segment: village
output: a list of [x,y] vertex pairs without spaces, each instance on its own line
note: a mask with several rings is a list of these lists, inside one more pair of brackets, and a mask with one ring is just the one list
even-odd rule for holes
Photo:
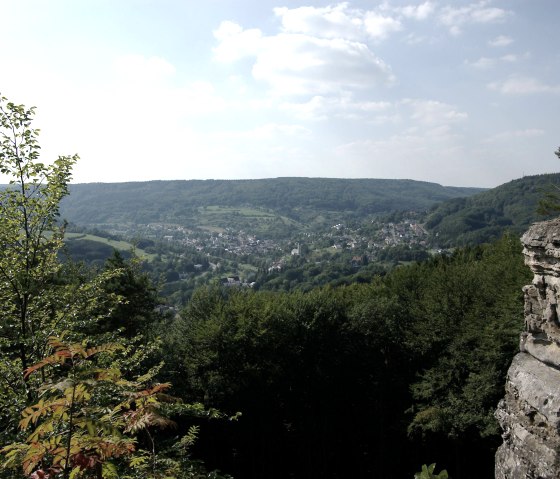
[[183,258],[188,254],[207,258],[207,261],[193,264],[192,274],[179,270],[180,279],[184,280],[190,276],[208,271],[218,273],[225,270],[238,274],[244,275],[231,265],[247,264],[269,273],[280,272],[296,258],[317,263],[339,259],[344,252],[344,258],[356,268],[379,259],[391,258],[394,251],[421,250],[427,251],[434,248],[433,239],[421,223],[417,214],[411,213],[412,218],[406,217],[398,221],[385,221],[381,219],[371,219],[358,224],[337,223],[320,231],[301,231],[289,238],[267,238],[242,229],[238,230],[231,228],[189,228],[182,225],[159,223],[152,223],[144,225],[97,225],[112,235],[129,240],[136,241],[149,253],[158,253],[168,257],[178,256]]

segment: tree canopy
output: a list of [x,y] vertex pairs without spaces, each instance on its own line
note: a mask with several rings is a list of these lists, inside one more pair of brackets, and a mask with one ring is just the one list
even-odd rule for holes
[[166,416],[217,416],[197,404],[184,402],[164,393],[171,385],[160,383],[156,377],[162,366],[151,358],[154,344],[141,345],[144,339],[137,334],[144,331],[148,322],[155,322],[154,306],[157,302],[153,286],[117,254],[102,272],[84,272],[77,266],[59,262],[59,252],[63,246],[64,224],[59,221],[59,203],[68,192],[68,184],[77,156],[61,156],[49,165],[39,161],[38,130],[31,127],[35,109],[17,105],[0,96],[0,172],[9,178],[9,185],[0,191],[0,381],[0,446],[0,478],[15,478],[23,475],[36,479],[143,477],[201,477],[206,474],[202,466],[190,460],[188,449],[199,431],[194,425],[175,441],[177,448],[165,454],[154,439],[155,429],[174,423]]

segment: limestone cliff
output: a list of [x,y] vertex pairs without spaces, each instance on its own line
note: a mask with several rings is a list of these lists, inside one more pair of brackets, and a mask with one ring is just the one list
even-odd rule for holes
[[504,442],[497,451],[495,473],[496,479],[545,479],[560,478],[560,324],[557,309],[560,296],[560,219],[534,224],[522,237],[526,263],[534,273],[533,283],[524,287],[525,301],[525,331],[521,334],[520,351],[513,360],[508,372],[505,398],[500,401],[496,414],[502,428]]

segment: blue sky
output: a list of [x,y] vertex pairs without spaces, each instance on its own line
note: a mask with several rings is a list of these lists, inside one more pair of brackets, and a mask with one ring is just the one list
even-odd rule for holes
[[0,93],[14,102],[37,106],[36,127],[40,127],[44,162],[61,154],[77,153],[82,157],[74,171],[74,182],[168,179],[228,179],[291,176],[366,178],[408,178],[450,185],[492,187],[521,176],[558,171],[560,166],[553,152],[560,146],[560,54],[557,30],[560,8],[559,0],[406,0],[345,2],[245,0],[207,0],[203,2],[168,0],[2,0]]

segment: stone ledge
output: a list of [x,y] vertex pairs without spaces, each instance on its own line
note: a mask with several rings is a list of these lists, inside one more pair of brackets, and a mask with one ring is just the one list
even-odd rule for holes
[[523,333],[520,340],[520,351],[527,353],[536,359],[546,364],[556,368],[560,368],[560,345],[555,341],[544,334],[539,335]]
[[560,428],[560,371],[549,366],[543,363],[526,353],[519,353],[513,360],[510,368],[508,372],[507,384],[508,392],[514,395],[519,402],[525,403],[546,418],[549,426],[557,430]]

